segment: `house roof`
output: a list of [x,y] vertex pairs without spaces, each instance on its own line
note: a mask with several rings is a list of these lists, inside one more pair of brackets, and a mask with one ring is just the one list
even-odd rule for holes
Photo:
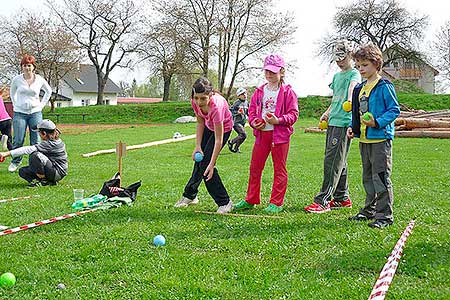
[[[63,79],[73,90],[75,92],[89,92],[96,93],[98,89],[97,80],[97,75],[95,66],[87,64],[80,64],[79,69],[64,76]],[[119,93],[121,90],[109,77],[105,86],[104,93]]]
[[[427,66],[431,68],[435,76],[439,75],[439,71],[431,65],[431,64],[424,60],[420,58],[418,59]],[[406,51],[405,48],[402,47],[398,45],[397,45],[389,47],[385,51],[393,50],[394,52],[396,47],[404,51]]]
[[120,104],[132,104],[147,103],[151,103],[162,102],[162,98],[148,98],[130,97],[117,97],[117,103]]
[[[58,93],[57,95],[55,92],[52,92],[51,99],[54,99],[60,101],[71,101],[72,99],[63,95]],[[44,91],[42,90],[40,90],[39,96],[42,97],[44,96]],[[56,94],[56,99],[55,97]]]

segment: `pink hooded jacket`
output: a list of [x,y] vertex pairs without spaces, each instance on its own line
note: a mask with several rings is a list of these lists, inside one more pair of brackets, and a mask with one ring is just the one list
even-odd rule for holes
[[[273,143],[276,144],[286,143],[290,141],[290,136],[294,133],[293,124],[297,121],[299,113],[298,108],[298,100],[296,95],[291,86],[282,84],[277,98],[276,109],[274,114],[279,120],[279,124],[274,125],[273,136]],[[253,121],[257,118],[262,119],[262,103],[264,87],[267,83],[256,89],[251,99],[248,111],[249,123],[252,127]],[[253,129],[253,133],[256,138],[255,143],[259,143],[261,130]]]

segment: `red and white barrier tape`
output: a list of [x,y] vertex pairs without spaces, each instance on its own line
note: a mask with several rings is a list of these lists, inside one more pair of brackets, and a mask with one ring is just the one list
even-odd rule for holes
[[[5,199],[0,199],[0,203],[8,202],[12,201],[21,200],[29,199],[33,196],[22,196],[24,197],[20,197]],[[34,196],[37,197],[39,197],[39,195]]]
[[58,221],[68,219],[77,216],[92,212],[98,209],[91,209],[89,210],[85,210],[72,213],[61,216],[55,217],[48,219],[29,224],[21,226],[0,231],[0,236],[6,235],[10,234],[29,229],[43,225],[54,223]]
[[413,219],[405,229],[402,235],[396,244],[390,255],[379,276],[368,299],[371,300],[384,300],[397,268],[401,257],[403,253],[403,248],[408,237],[411,233],[415,223]]

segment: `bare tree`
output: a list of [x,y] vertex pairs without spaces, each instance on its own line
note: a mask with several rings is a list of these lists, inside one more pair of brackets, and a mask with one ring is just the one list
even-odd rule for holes
[[181,23],[176,21],[170,16],[161,16],[161,20],[153,24],[148,25],[149,31],[143,37],[146,42],[140,52],[142,59],[148,61],[152,70],[154,75],[161,75],[163,79],[163,101],[168,101],[170,96],[170,87],[173,76],[177,74],[183,74],[190,73],[193,61],[189,57],[189,40],[191,39],[186,36]]
[[[227,98],[230,97],[233,86],[237,76],[249,70],[254,69],[260,67],[261,55],[279,48],[289,43],[296,28],[292,25],[293,19],[292,15],[288,13],[279,13],[275,14],[266,8],[274,6],[273,0],[222,0],[221,4],[223,8],[217,29],[218,35],[218,74],[219,80],[218,85],[219,91],[224,92],[226,79],[228,77],[230,81],[225,94]],[[258,67],[253,64],[256,60],[258,64]]]
[[438,67],[442,73],[440,74],[448,80],[450,80],[450,21],[447,21],[438,31],[435,38],[434,47],[434,51],[433,51],[436,63]]
[[59,82],[66,74],[76,69],[77,64],[81,58],[78,46],[71,34],[61,27],[49,20],[40,16],[24,11],[3,22],[1,35],[6,47],[0,48],[0,59],[2,62],[1,67],[3,70],[4,81],[9,80],[20,71],[20,67],[19,62],[24,53],[31,54],[36,57],[38,66],[38,71],[55,89],[54,97],[50,99],[52,112],[54,109],[54,103],[59,91]]
[[46,0],[54,13],[59,17],[62,23],[75,37],[81,48],[85,50],[90,60],[96,69],[98,86],[97,105],[103,104],[103,94],[106,83],[112,70],[117,67],[130,67],[132,62],[131,54],[135,52],[142,42],[138,37],[138,25],[141,20],[139,7],[136,6],[133,0],[119,0],[115,1],[105,0],[63,0],[63,7],[59,7],[54,0]]
[[[279,13],[275,14],[266,7],[275,7],[274,0],[158,0],[154,0],[154,4],[164,17],[170,20],[171,26],[185,41],[189,50],[188,58],[184,62],[191,60],[196,64],[191,69],[199,69],[204,77],[209,75],[211,64],[216,63],[218,75],[218,89],[229,98],[234,83],[238,76],[251,69],[255,69],[254,61],[260,62],[260,56],[266,52],[277,48],[289,42],[296,28],[292,24],[292,16],[286,13]],[[225,86],[229,79],[230,83],[225,92]]]
[[189,48],[190,54],[200,70],[203,76],[208,77],[210,58],[212,47],[212,36],[216,33],[215,29],[217,26],[217,10],[218,0],[153,0],[152,2],[155,8],[166,18],[172,20],[172,24],[183,30],[177,32],[183,33],[189,43]]
[[[414,50],[417,43],[422,39],[425,28],[428,26],[428,16],[409,12],[396,0],[357,0],[338,9],[333,21],[334,25],[334,30],[320,41],[319,50],[319,56],[326,58],[331,57],[332,46],[336,40],[344,38],[359,44],[370,41],[377,45],[387,55],[386,64],[393,60],[401,58],[413,59],[421,56],[419,52]],[[384,51],[391,48],[394,51]]]

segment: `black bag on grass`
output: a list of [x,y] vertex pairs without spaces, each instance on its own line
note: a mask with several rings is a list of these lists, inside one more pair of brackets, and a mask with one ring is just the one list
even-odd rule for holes
[[106,198],[119,197],[129,197],[133,202],[136,200],[137,192],[138,189],[141,185],[141,181],[139,181],[130,185],[129,186],[124,188],[119,186],[120,184],[120,174],[116,173],[113,178],[109,180],[104,183],[102,188],[99,193],[100,194],[106,196],[108,197]]

